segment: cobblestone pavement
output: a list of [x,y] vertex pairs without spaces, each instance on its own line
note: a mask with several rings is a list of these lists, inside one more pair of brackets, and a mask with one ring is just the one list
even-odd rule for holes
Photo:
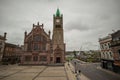
[[57,67],[51,66],[25,66],[11,65],[5,65],[7,66],[1,65],[0,68],[0,80],[68,80],[67,72],[66,71],[64,67],[65,66],[55,66]]

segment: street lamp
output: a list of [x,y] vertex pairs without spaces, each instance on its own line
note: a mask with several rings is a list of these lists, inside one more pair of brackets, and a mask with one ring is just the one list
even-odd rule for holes
[[77,73],[76,66],[76,62],[74,62],[75,66],[75,73]]

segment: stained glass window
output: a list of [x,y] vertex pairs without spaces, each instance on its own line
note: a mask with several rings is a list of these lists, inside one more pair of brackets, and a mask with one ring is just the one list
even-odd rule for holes
[[34,44],[34,50],[39,50],[39,45],[38,44]]
[[40,35],[36,35],[35,37],[34,35],[34,41],[37,42],[41,40],[41,39]]

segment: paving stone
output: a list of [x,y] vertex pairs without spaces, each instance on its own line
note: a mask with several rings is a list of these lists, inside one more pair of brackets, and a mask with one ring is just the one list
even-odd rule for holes
[[15,74],[9,77],[2,79],[3,80],[31,80],[38,74],[36,73],[19,73]]
[[38,77],[34,80],[67,80],[66,77]]

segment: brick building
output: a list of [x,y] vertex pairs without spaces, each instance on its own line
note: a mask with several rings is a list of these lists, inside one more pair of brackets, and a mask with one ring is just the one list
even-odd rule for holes
[[9,43],[5,43],[5,45],[3,57],[2,62],[3,60],[3,65],[4,63],[11,64],[18,63],[20,61],[21,53],[21,48],[17,45]]
[[22,55],[21,60],[21,64],[51,64],[60,63],[64,63],[65,57],[65,49],[63,29],[63,15],[61,14],[60,13],[59,9],[57,9],[56,14],[53,15],[53,31],[52,40],[50,37],[51,32],[46,33],[44,29],[44,24],[40,25],[38,21],[37,25],[33,24],[33,27],[30,33],[27,33],[25,30],[24,37],[25,35],[24,40],[24,53]]
[[6,33],[4,33],[4,36],[1,36],[0,34],[0,63],[2,60],[4,51],[6,38]]

